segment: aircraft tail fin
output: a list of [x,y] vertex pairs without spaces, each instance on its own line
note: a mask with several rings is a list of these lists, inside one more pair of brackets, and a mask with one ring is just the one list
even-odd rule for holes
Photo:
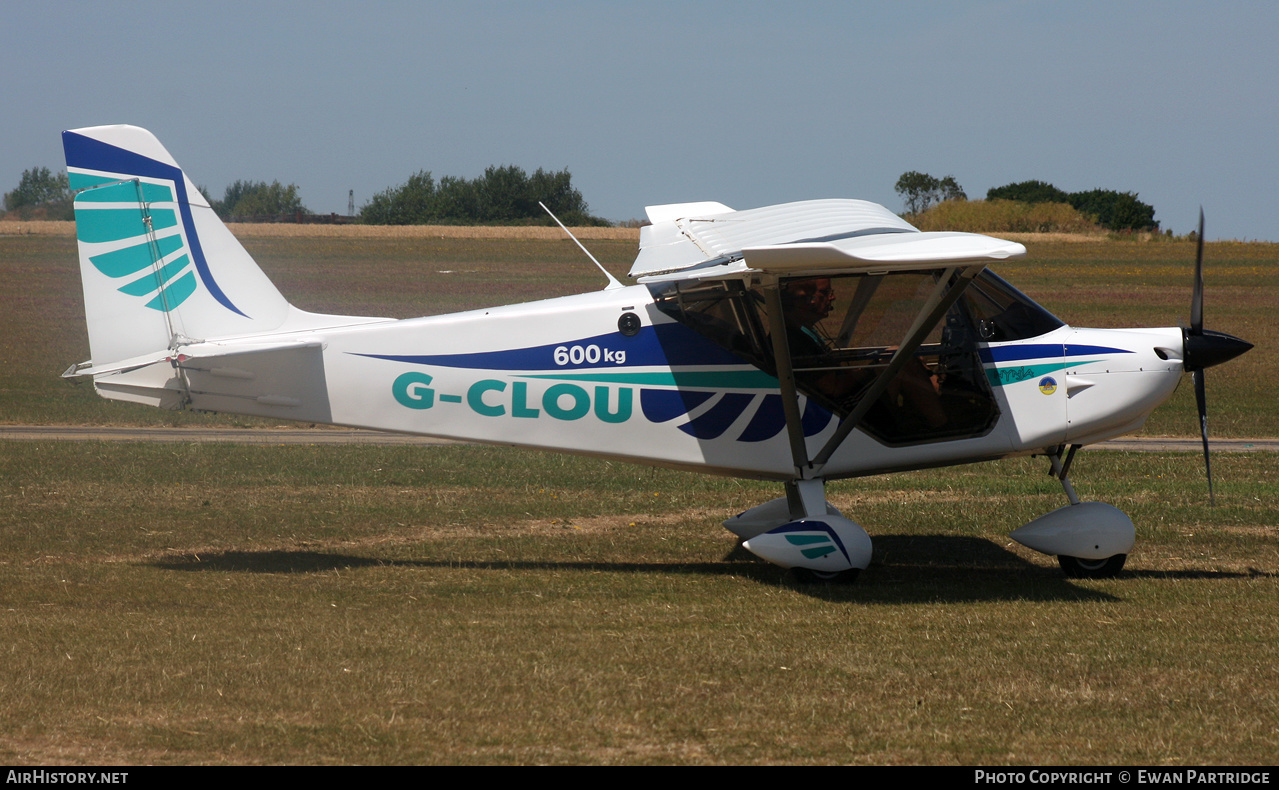
[[93,366],[100,367],[178,346],[189,341],[275,331],[295,312],[213,211],[208,202],[155,137],[146,129],[118,124],[62,132],[70,187],[78,192],[75,198],[76,231]]

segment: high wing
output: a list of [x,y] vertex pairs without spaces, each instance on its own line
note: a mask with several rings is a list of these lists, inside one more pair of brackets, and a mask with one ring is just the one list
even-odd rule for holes
[[628,275],[642,282],[738,277],[759,272],[773,272],[793,275],[825,272],[932,267],[945,263],[999,261],[1025,256],[1024,245],[977,234],[946,232],[922,232],[882,206],[860,200],[832,199],[790,203],[737,212],[715,202],[648,207],[651,224],[641,229],[640,251]]
[[[1024,256],[1023,245],[977,234],[921,232],[880,205],[858,200],[817,200],[736,212],[714,202],[649,208],[652,225],[641,230],[641,250],[629,274],[643,283],[664,287],[673,313],[712,339],[740,351],[752,320],[755,324],[754,363],[778,378],[797,478],[820,477],[825,464],[864,417],[889,395],[903,401],[917,401],[924,422],[946,422],[940,407],[926,402],[930,385],[940,397],[941,359],[970,356],[967,372],[974,389],[982,387],[973,331],[961,341],[963,317],[951,310],[989,263]],[[800,392],[841,416],[839,427],[815,454],[810,454],[805,438]],[[731,301],[731,311],[693,313],[689,304]],[[941,440],[949,435],[935,426],[905,440]],[[952,337],[939,340],[937,331],[944,320]],[[926,352],[934,360],[932,369],[920,362]],[[990,424],[991,416],[972,418]],[[725,331],[720,323],[738,326]],[[929,352],[920,350],[931,339]]]

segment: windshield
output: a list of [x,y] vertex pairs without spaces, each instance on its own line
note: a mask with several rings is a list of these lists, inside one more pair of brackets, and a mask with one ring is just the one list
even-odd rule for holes
[[[797,387],[811,399],[840,416],[849,415],[885,368],[923,311],[946,271],[935,270],[788,279],[779,284],[782,320]],[[992,274],[989,280],[976,279],[919,346],[859,422],[859,428],[888,444],[905,444],[975,436],[988,432],[1000,414],[976,350],[983,330],[1003,340],[1044,325],[1053,329],[1061,323]],[[685,282],[652,286],[659,309],[768,372],[777,375],[766,303],[761,287],[734,282]]]
[[983,341],[996,342],[1027,339],[1045,334],[1064,325],[1062,321],[1023,294],[989,269],[985,269],[968,289],[964,297],[976,323],[978,334]]

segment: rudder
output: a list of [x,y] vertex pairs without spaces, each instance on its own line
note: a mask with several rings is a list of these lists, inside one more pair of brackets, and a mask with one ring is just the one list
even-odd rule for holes
[[195,341],[274,331],[284,325],[294,311],[222,222],[168,152],[148,130],[122,125],[85,128],[62,133],[70,186],[75,192],[76,230],[93,366],[109,365]]

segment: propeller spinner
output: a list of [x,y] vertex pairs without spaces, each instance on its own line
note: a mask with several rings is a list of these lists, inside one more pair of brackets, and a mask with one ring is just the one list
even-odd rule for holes
[[1205,379],[1204,369],[1230,360],[1251,349],[1254,345],[1230,334],[1203,329],[1203,268],[1204,246],[1204,216],[1201,208],[1197,236],[1197,252],[1191,310],[1190,326],[1183,329],[1183,368],[1194,376],[1196,401],[1200,425],[1206,471],[1211,502],[1215,505],[1212,483],[1208,437]]

